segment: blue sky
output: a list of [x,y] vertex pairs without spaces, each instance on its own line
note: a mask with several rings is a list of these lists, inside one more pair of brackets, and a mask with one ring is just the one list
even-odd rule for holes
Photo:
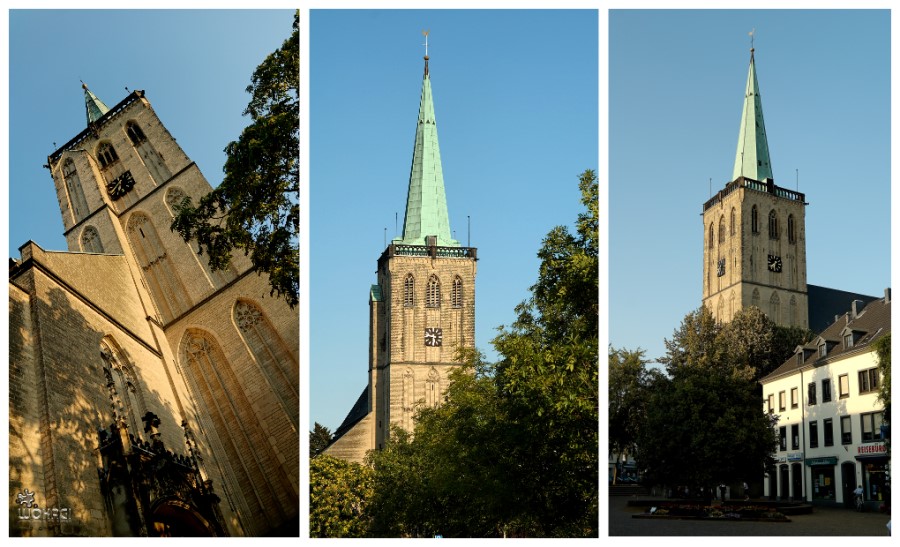
[[334,431],[368,382],[368,291],[375,278],[376,261],[395,231],[395,212],[402,224],[423,71],[423,30],[429,30],[429,63],[451,228],[463,246],[468,242],[467,217],[471,217],[471,246],[478,248],[478,272],[476,282],[476,346],[495,359],[490,342],[499,326],[514,321],[514,307],[526,297],[538,274],[536,254],[546,233],[556,225],[572,225],[581,210],[577,183],[580,172],[598,167],[598,20],[596,11],[400,11],[312,11],[310,15],[310,374],[310,428],[315,420]]
[[10,10],[9,15],[9,140],[9,256],[19,257],[18,247],[30,239],[49,250],[66,250],[59,207],[49,171],[43,167],[49,155],[86,127],[84,99],[80,79],[111,108],[133,90],[142,88],[163,123],[214,187],[221,183],[226,144],[237,138],[250,119],[241,115],[250,97],[245,91],[254,68],[292,33],[293,10]]
[[692,10],[688,11],[611,11],[609,17],[609,209],[609,338],[614,348],[645,349],[649,358],[664,356],[663,338],[670,338],[685,315],[701,304],[703,229],[700,215],[703,202],[716,192],[731,179],[749,60],[749,32],[755,28],[755,58],[775,183],[794,190],[799,169],[799,190],[806,194],[807,283],[878,296],[890,285],[890,15],[889,11],[799,11]]

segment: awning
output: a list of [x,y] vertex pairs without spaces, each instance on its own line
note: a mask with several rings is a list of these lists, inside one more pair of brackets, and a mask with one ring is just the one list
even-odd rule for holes
[[874,454],[858,455],[854,458],[859,461],[882,460],[887,460],[889,456],[885,453],[878,454]]

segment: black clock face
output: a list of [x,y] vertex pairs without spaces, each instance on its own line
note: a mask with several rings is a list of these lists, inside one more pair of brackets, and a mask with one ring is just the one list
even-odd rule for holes
[[130,172],[131,171],[126,171],[107,184],[107,189],[110,196],[113,200],[117,200],[129,192],[134,186],[135,182]]
[[717,265],[717,276],[722,277],[725,273],[725,259],[723,258],[718,260]]
[[780,273],[782,270],[782,259],[778,256],[772,255],[768,255],[768,269],[773,272]]
[[424,341],[426,346],[437,347],[442,346],[442,328],[426,328],[425,330]]

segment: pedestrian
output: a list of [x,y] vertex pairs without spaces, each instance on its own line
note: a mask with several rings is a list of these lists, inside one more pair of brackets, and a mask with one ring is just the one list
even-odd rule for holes
[[725,497],[726,487],[724,483],[720,483],[719,487],[720,497],[722,502],[726,501],[725,500]]
[[743,481],[742,485],[744,494],[744,501],[749,500],[749,487],[746,481]]

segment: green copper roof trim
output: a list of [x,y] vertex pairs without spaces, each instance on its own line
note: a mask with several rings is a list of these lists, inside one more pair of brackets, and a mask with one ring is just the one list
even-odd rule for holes
[[460,246],[459,242],[451,238],[451,233],[442,170],[430,80],[426,59],[426,71],[424,75],[418,117],[402,237],[392,240],[396,243],[408,245],[426,245],[426,236],[437,236],[436,246]]
[[768,178],[773,178],[761,103],[753,53],[751,48],[751,56],[744,101],[738,142],[733,172],[732,181],[741,176],[760,181],[764,181]]
[[109,108],[95,95],[89,90],[87,86],[83,82],[82,86],[84,90],[85,98],[86,112],[88,125],[97,121],[105,114],[109,111]]
[[370,300],[374,302],[383,302],[383,297],[380,285],[372,284],[370,290]]

